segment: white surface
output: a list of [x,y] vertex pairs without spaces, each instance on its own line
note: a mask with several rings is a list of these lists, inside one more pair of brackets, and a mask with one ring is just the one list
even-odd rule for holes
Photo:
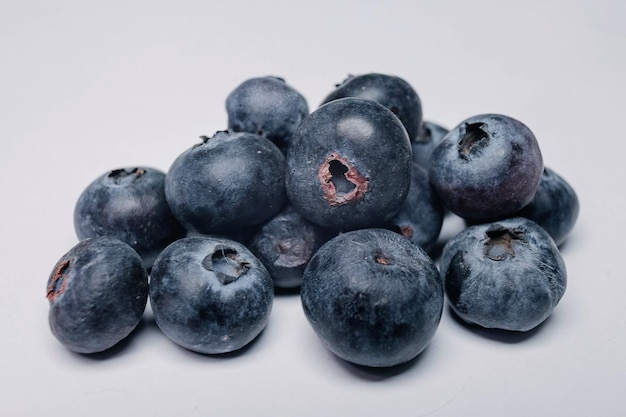
[[[0,415],[124,416],[427,416],[617,416],[626,413],[623,391],[626,381],[626,341],[624,253],[625,219],[623,112],[626,93],[626,9],[623,1],[451,1],[249,2],[175,1],[37,1],[3,0],[0,6],[0,158],[2,285],[0,296]],[[506,113],[525,122],[538,137],[546,164],[565,177],[578,192],[582,208],[577,227],[562,250],[569,272],[568,291],[549,322],[526,338],[498,339],[462,326],[446,311],[430,347],[411,365],[389,372],[369,373],[338,361],[322,347],[305,320],[297,296],[277,296],[269,326],[256,343],[240,354],[224,358],[207,357],[183,351],[164,337],[149,316],[130,341],[110,354],[93,358],[72,354],[56,341],[48,329],[45,284],[55,262],[76,243],[71,214],[78,195],[93,178],[115,167],[144,164],[167,170],[174,158],[204,135],[225,128],[224,98],[237,84],[254,75],[279,75],[305,95],[312,110],[345,75],[377,71],[402,76],[416,88],[423,102],[425,118],[451,127],[467,117],[484,112]],[[447,224],[449,234],[459,225]]]

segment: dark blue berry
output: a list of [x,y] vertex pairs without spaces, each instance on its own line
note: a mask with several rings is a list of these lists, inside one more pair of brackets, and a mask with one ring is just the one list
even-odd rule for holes
[[484,327],[516,331],[527,331],[536,327],[549,317],[564,294],[566,287],[566,271],[564,262],[553,240],[543,228],[530,220],[520,217],[515,217],[495,222],[470,226],[448,242],[442,251],[441,271],[448,300],[452,308],[464,321]]
[[449,130],[438,124],[428,121],[423,121],[420,127],[418,135],[411,141],[413,161],[426,169],[428,169],[430,157],[433,151],[443,140]]
[[569,183],[561,176],[549,168],[544,168],[534,199],[517,214],[534,221],[544,228],[552,237],[558,245],[562,244],[576,223],[580,209],[577,195]]
[[128,168],[110,170],[96,179],[81,193],[75,206],[73,219],[76,233],[80,240],[94,237],[107,236],[117,238],[131,245],[143,259],[145,267],[149,268],[156,257],[168,244],[184,235],[185,231],[173,216],[165,198],[164,187],[165,173],[154,168],[144,167]]
[[410,189],[408,194],[400,209],[387,223],[387,227],[401,234],[428,252],[432,250],[438,239],[442,228],[445,211],[443,206],[430,184],[426,170],[414,162],[412,165],[412,172]]
[[406,130],[411,140],[417,137],[422,120],[422,106],[418,94],[408,82],[398,76],[376,73],[368,73],[360,75],[351,75],[341,83],[324,99],[323,104],[339,98],[354,97],[376,101],[390,110],[399,118]]
[[373,101],[356,98],[344,98],[332,101],[322,106],[308,116],[297,129],[287,155],[287,168],[286,183],[288,198],[295,209],[310,221],[329,229],[346,230],[367,227],[387,220],[398,211],[409,190],[411,172],[411,149],[407,133],[398,119],[385,107]]
[[309,260],[322,244],[332,237],[332,233],[308,221],[289,205],[283,211],[255,230],[246,245],[261,261],[269,271],[276,288],[286,289],[299,288],[304,270]]
[[156,323],[166,336],[176,343],[192,351],[208,354],[219,354],[235,351],[247,345],[258,336],[268,323],[273,301],[273,284],[268,272],[262,264],[244,245],[232,240],[206,236],[196,236],[181,239],[171,244],[159,255],[152,269],[150,285],[150,300]]
[[57,339],[70,350],[80,353],[96,353],[109,349],[128,336],[138,325],[144,313],[148,296],[148,277],[140,256],[127,244],[117,239],[106,237],[97,237],[83,240],[62,256],[53,269],[47,284],[47,297],[49,301],[49,324],[52,332]]
[[286,203],[285,183],[285,158],[279,149],[268,139],[249,133],[238,133],[227,131],[218,132],[211,138],[203,137],[203,141],[182,153],[172,164],[165,178],[165,195],[172,212],[182,225],[190,231],[204,234],[233,233],[238,229],[264,222],[280,211]]
[[295,129],[309,113],[308,105],[304,97],[296,90],[285,82],[283,78],[269,76],[248,79],[235,88],[228,96],[226,100],[226,108],[228,116],[228,128],[236,132],[249,132],[265,137],[276,143],[279,148],[285,150]]
[[362,229],[340,234],[323,245],[309,262],[304,274],[301,289],[301,299],[305,314],[313,329],[330,351],[349,362],[370,367],[387,367],[404,363],[416,357],[428,344],[434,335],[441,317],[444,301],[443,285],[434,262],[421,248],[394,232],[384,229]]

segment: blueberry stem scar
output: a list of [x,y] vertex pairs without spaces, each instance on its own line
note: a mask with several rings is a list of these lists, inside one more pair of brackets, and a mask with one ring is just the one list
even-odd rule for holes
[[205,257],[202,263],[203,267],[210,271],[214,272],[221,283],[225,285],[233,282],[247,272],[250,267],[249,263],[239,260],[237,251],[235,249],[221,246],[217,246],[213,253]]
[[145,170],[140,168],[135,168],[129,171],[125,169],[117,169],[113,170],[109,173],[108,177],[112,179],[115,184],[120,184],[123,178],[125,178],[133,174],[138,178],[145,174]]
[[[331,205],[342,205],[360,200],[368,188],[369,183],[368,179],[361,175],[353,166],[349,164],[348,160],[335,152],[331,152],[320,166],[318,172],[318,177],[324,193],[324,199]],[[354,185],[346,188],[346,181]]]
[[65,273],[68,271],[71,262],[68,258],[58,265],[51,279],[51,283],[49,285],[47,289],[47,297],[49,301],[52,301],[58,296],[64,292],[67,285],[67,279],[69,274]]
[[465,123],[465,132],[459,144],[459,153],[463,159],[469,159],[469,155],[480,147],[483,147],[489,139],[489,135],[484,129],[485,123],[480,122],[478,123]]
[[509,257],[515,257],[514,242],[525,242],[525,235],[522,231],[504,228],[505,229],[500,229],[488,230],[486,233],[487,238],[484,249],[486,258],[496,261],[502,261]]
[[414,230],[411,226],[407,225],[401,225],[399,228],[402,235],[408,239],[410,239],[412,238],[414,234]]

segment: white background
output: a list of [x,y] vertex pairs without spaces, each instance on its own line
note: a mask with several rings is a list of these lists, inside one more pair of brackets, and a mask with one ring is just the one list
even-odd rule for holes
[[[44,1],[2,0],[0,7],[0,250],[2,262],[0,301],[0,414],[7,416],[391,416],[619,416],[626,412],[623,390],[626,382],[626,276],[623,271],[626,202],[624,188],[624,103],[626,95],[626,9],[623,1],[383,1],[110,1]],[[166,171],[173,159],[204,135],[226,128],[225,98],[242,80],[259,75],[280,75],[303,94],[313,110],[345,75],[379,71],[400,76],[414,85],[422,100],[425,118],[452,127],[471,115],[487,112],[505,113],[526,123],[538,138],[546,164],[570,181],[582,201],[578,225],[561,249],[568,268],[568,290],[550,320],[523,338],[480,332],[462,325],[446,310],[434,339],[421,357],[400,369],[371,372],[341,362],[325,350],[305,320],[297,294],[276,297],[270,323],[260,338],[241,353],[224,357],[203,356],[180,349],[161,334],[149,314],[130,340],[107,354],[90,357],[69,353],[50,333],[47,321],[46,281],[56,261],[77,242],[72,225],[73,204],[89,182],[110,169],[131,165],[149,165]],[[447,223],[443,239],[459,226]]]

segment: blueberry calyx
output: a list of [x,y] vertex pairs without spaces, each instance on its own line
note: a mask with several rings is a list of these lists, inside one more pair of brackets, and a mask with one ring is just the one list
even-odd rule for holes
[[470,154],[475,153],[485,146],[489,139],[489,135],[485,129],[486,124],[481,122],[476,123],[465,123],[465,131],[458,145],[459,153],[460,157],[468,161]]
[[284,239],[275,245],[278,256],[275,262],[276,265],[288,268],[294,268],[306,264],[311,254],[311,249],[305,240],[299,237],[295,238]]
[[490,259],[496,261],[502,261],[510,257],[515,257],[515,253],[514,246],[517,242],[521,243],[526,242],[526,238],[525,233],[518,229],[502,228],[496,228],[485,231],[487,239],[485,243],[484,250],[485,256]]
[[146,171],[140,168],[135,168],[130,171],[122,168],[123,169],[117,169],[113,170],[108,174],[108,178],[110,178],[114,184],[118,185],[122,183],[123,180],[134,175],[135,179],[141,177]]
[[374,255],[374,259],[376,263],[376,264],[385,266],[392,265],[396,262],[395,261],[393,257],[381,251],[377,251]]
[[71,261],[67,259],[59,263],[52,276],[51,281],[47,288],[47,297],[49,301],[53,301],[57,297],[65,291],[67,284],[67,279],[69,275],[69,268]]
[[338,83],[336,83],[334,84],[335,88],[338,88],[347,83],[354,78],[355,78],[355,75],[353,74],[348,74],[344,80]]
[[208,270],[214,272],[219,281],[225,285],[232,283],[249,270],[250,266],[248,262],[238,259],[238,253],[236,249],[220,245],[215,248],[213,253],[205,257],[202,263],[203,267]]
[[414,228],[408,225],[401,225],[400,227],[399,225],[400,234],[405,237],[405,238],[410,239],[412,238],[414,234]]
[[360,200],[368,188],[369,183],[368,179],[360,174],[347,160],[336,152],[332,152],[319,167],[318,175],[324,194],[324,198],[332,206],[346,204]]
[[202,141],[198,143],[197,143],[192,146],[192,148],[194,148],[207,144],[211,139],[216,137],[218,135],[231,133],[227,130],[219,130],[212,136],[202,135],[198,138]]

